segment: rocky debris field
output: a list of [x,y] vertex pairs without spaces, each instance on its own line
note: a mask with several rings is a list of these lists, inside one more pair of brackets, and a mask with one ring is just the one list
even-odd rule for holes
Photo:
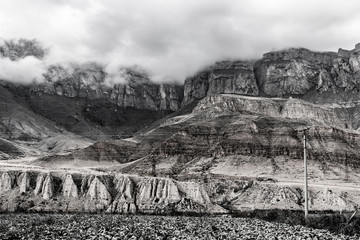
[[360,236],[349,236],[331,233],[326,230],[321,230],[279,223],[272,223],[256,219],[224,217],[225,216],[211,217],[165,216],[137,215],[113,215],[83,214],[79,215],[75,214],[2,214],[0,217],[0,239],[359,239]]

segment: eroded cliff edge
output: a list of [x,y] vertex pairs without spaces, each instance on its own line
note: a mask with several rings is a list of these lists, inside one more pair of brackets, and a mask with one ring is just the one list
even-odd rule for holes
[[[26,212],[95,212],[118,213],[143,213],[156,214],[197,213],[218,214],[257,209],[286,209],[301,210],[303,206],[303,194],[301,186],[289,186],[259,178],[255,179],[217,178],[177,180],[168,178],[150,177],[143,177],[128,175],[93,175],[76,173],[56,172],[37,172],[5,171],[0,173],[0,211],[5,212],[19,211]],[[310,192],[311,210],[327,210],[352,211],[357,208],[360,195],[356,191],[347,194],[350,190],[311,187]]]

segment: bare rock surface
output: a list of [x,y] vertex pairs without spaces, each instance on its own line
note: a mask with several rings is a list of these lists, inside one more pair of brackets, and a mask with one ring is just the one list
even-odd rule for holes
[[101,181],[99,177],[95,176],[92,179],[86,194],[84,199],[86,199],[84,208],[88,211],[96,211],[105,209],[112,201],[112,197],[107,188],[105,184]]
[[30,186],[30,177],[28,173],[26,172],[22,173],[21,173],[17,180],[18,180],[17,184],[18,184],[20,192],[21,193],[25,193],[29,190]]
[[2,172],[0,180],[0,192],[4,192],[8,191],[12,189],[14,184],[14,178],[12,174],[8,172]]
[[[114,176],[106,175],[75,175],[68,173],[63,174],[47,172],[35,172],[31,173],[36,181],[25,180],[28,173],[24,172],[1,172],[1,194],[4,198],[0,201],[1,211],[15,211],[20,208],[23,211],[50,211],[91,212],[124,213],[146,213],[157,214],[161,213],[186,212],[194,213],[219,211],[226,212],[227,211],[212,203],[205,190],[198,183],[192,182],[180,182],[167,178],[139,177],[137,176],[132,179],[127,176],[118,174]],[[24,188],[23,181],[29,181],[26,192],[20,190]],[[23,193],[21,198],[19,198],[19,193]]]
[[152,212],[156,211],[161,212],[166,212],[171,209],[166,209],[173,204],[175,204],[181,200],[181,197],[177,187],[172,180],[168,179],[162,179],[150,178],[148,179],[143,179],[139,184],[139,190],[136,199],[137,199],[136,203],[140,211],[145,212]]
[[[260,179],[248,181],[235,178],[212,178],[208,180],[196,178],[189,178],[185,181],[168,178],[130,176],[122,175],[77,175],[66,173],[62,174],[58,172],[50,173],[33,172],[28,174],[37,180],[31,181],[26,192],[21,192],[22,184],[26,176],[24,172],[2,172],[1,186],[8,185],[6,189],[2,188],[0,202],[0,208],[1,212],[18,211],[35,211],[40,212],[44,211],[90,212],[125,213],[145,213],[158,214],[181,213],[194,213],[201,214],[205,213],[222,214],[232,211],[250,211],[256,209],[262,210],[275,209],[285,209],[299,210],[303,209],[303,191],[301,186],[288,184],[264,181]],[[358,206],[360,194],[352,188],[345,189],[313,185],[309,190],[310,206],[311,210],[324,211],[331,209],[345,212],[354,211]],[[76,191],[77,188],[82,188],[82,193]]]
[[117,193],[114,199],[114,200],[110,206],[107,210],[107,212],[116,213],[136,213],[137,209],[137,205],[135,203],[134,188],[135,188],[134,184],[128,177],[120,175],[116,175],[114,179],[114,183]]
[[42,197],[43,199],[48,200],[54,195],[54,190],[53,179],[50,173],[47,174],[43,173],[37,176],[36,182],[36,186],[34,191],[34,195],[36,196],[38,195]]
[[62,185],[62,195],[65,197],[77,198],[79,197],[79,193],[78,188],[74,182],[74,181],[71,174],[67,174],[62,177],[63,182]]
[[307,49],[298,49],[292,48],[276,52],[272,52],[264,54],[263,59],[257,62],[255,69],[257,76],[260,90],[267,96],[303,95],[304,94],[317,84],[317,78],[320,70],[328,68],[331,66],[333,60],[337,57],[337,53],[319,53],[310,51]]
[[214,65],[194,76],[186,79],[184,85],[184,97],[183,106],[195,100],[199,100],[209,95],[227,93],[258,96],[258,90],[252,64],[244,61],[224,61],[215,63]]
[[86,98],[91,100],[98,99],[105,99],[121,107],[132,107],[140,109],[159,110],[169,110],[174,111],[178,110],[181,104],[182,96],[182,88],[174,84],[158,84],[151,82],[148,76],[143,72],[130,69],[124,69],[119,72],[118,78],[124,78],[124,83],[112,84],[106,81],[107,74],[104,70],[103,67],[95,63],[89,63],[83,65],[66,68],[60,65],[54,65],[50,67],[45,75],[47,81],[44,83],[32,85],[29,90],[32,94],[40,95],[44,94],[57,95],[73,98],[77,97]]

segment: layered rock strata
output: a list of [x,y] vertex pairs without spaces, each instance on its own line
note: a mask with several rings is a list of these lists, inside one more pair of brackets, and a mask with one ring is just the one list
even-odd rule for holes
[[[205,191],[201,194],[193,193],[191,189],[200,189],[195,182],[193,188],[184,190],[183,183],[170,179],[162,178],[140,177],[130,177],[123,175],[76,175],[67,173],[63,174],[56,173],[26,172],[12,172],[0,172],[0,197],[1,195],[0,206],[1,211],[45,211],[94,212],[121,213],[155,213],[198,212],[199,208],[203,211],[211,213],[216,211],[227,212],[220,207],[215,208]],[[192,202],[192,205],[183,206],[186,201]],[[197,206],[193,209],[191,206]]]
[[[96,212],[119,213],[149,213],[153,214],[186,213],[225,213],[258,209],[286,209],[301,210],[303,206],[303,191],[297,186],[286,186],[260,182],[262,181],[250,180],[222,179],[214,178],[206,180],[196,179],[189,179],[185,181],[178,181],[167,178],[140,177],[121,175],[83,175],[64,173],[16,172],[1,172],[0,207],[0,212],[19,211],[40,212],[44,211],[61,212]],[[310,188],[310,200],[312,210],[322,210],[335,209],[341,211],[351,211],[359,206],[355,203],[360,196],[350,190],[338,190]],[[30,179],[30,186],[24,191],[22,183],[25,176]]]
[[184,97],[183,106],[195,100],[199,100],[209,95],[214,95],[224,93],[228,93],[254,96],[258,95],[258,88],[256,82],[252,64],[244,61],[225,61],[221,62],[218,62],[207,70],[205,70],[194,76],[186,79],[184,85]]
[[182,101],[182,87],[175,84],[158,84],[151,82],[147,74],[128,69],[125,69],[119,73],[117,77],[121,79],[123,83],[118,83],[112,84],[102,66],[92,63],[68,69],[58,65],[50,67],[45,75],[46,80],[44,83],[32,85],[29,90],[31,94],[42,95],[40,94],[58,95],[73,98],[78,97],[92,100],[97,99],[105,99],[115,104],[120,107],[131,107],[139,109],[158,110],[166,110],[175,111],[179,109]]

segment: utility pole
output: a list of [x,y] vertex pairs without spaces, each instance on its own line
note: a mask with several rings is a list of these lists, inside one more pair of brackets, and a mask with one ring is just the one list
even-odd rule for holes
[[308,189],[307,172],[307,164],[306,147],[306,130],[304,130],[303,138],[304,148],[304,189],[305,207],[305,220],[307,223],[308,215]]

